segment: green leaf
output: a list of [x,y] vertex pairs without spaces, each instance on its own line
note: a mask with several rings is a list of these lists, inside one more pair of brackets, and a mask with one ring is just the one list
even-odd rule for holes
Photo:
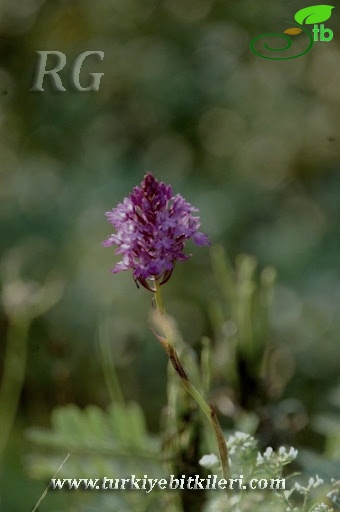
[[129,406],[129,411],[130,429],[132,436],[132,440],[134,444],[138,447],[143,448],[145,442],[145,438],[147,434],[147,430],[144,415],[142,410],[138,403],[130,403]]
[[32,476],[40,478],[51,477],[60,465],[60,451],[63,457],[68,453],[72,454],[60,472],[61,478],[72,478],[75,474],[79,478],[101,477],[108,474],[113,478],[123,474],[137,473],[143,475],[148,469],[160,472],[160,440],[148,433],[143,411],[137,403],[122,404],[118,402],[110,405],[107,412],[95,405],[89,405],[84,410],[74,405],[69,405],[55,409],[52,413],[51,422],[51,429],[31,428],[26,434],[35,447],[27,460],[27,469]]
[[294,17],[297,22],[302,25],[304,24],[314,24],[323,22],[327,20],[331,17],[331,12],[334,6],[326,5],[315,5],[313,6],[307,7],[300,10],[296,13]]

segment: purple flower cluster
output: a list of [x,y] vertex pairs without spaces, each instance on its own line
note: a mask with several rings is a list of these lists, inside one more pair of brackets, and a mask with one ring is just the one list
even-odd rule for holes
[[170,185],[157,181],[149,171],[145,176],[140,187],[135,187],[129,197],[125,198],[117,207],[106,213],[109,222],[114,226],[116,233],[111,235],[103,242],[103,246],[108,247],[114,245],[118,246],[115,254],[122,254],[122,260],[111,270],[114,274],[124,270],[132,269],[134,278],[144,286],[149,289],[146,279],[160,279],[160,284],[164,284],[170,277],[176,262],[188,259],[190,255],[185,255],[183,252],[186,240],[192,238],[196,245],[201,246],[210,244],[207,236],[197,231],[200,225],[200,218],[191,214],[198,211],[179,194],[174,196]]

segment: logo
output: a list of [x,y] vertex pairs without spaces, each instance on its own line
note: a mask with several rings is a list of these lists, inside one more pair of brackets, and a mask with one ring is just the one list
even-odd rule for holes
[[[56,51],[37,51],[39,59],[33,85],[30,91],[39,92],[44,92],[43,84],[44,78],[47,74],[50,77],[52,86],[55,91],[63,92],[67,90],[63,85],[59,73],[66,66],[66,55],[62,52],[54,50]],[[104,51],[85,51],[76,57],[71,68],[70,77],[70,82],[73,88],[78,91],[99,91],[100,80],[104,73],[89,73],[92,79],[90,84],[86,87],[82,87],[79,80],[80,71],[85,58],[92,55],[99,57],[100,61],[104,59]],[[57,63],[53,69],[46,70],[47,60],[49,55],[53,55],[57,57]]]
[[[310,51],[315,42],[328,42],[332,40],[333,36],[333,31],[325,26],[323,22],[327,21],[331,16],[334,6],[326,5],[314,5],[300,10],[295,14],[294,19],[299,26],[286,29],[283,34],[277,33],[268,33],[257,36],[250,43],[250,48],[253,53],[260,57],[272,60],[288,60],[303,56]],[[288,50],[292,45],[293,41],[290,36],[296,36],[303,33],[307,35],[308,39],[308,43],[306,48],[298,54],[287,56],[280,56],[277,54]],[[274,48],[265,42],[263,51],[258,48],[262,45],[258,42],[266,38],[274,38],[272,37],[284,39],[287,44],[281,48]],[[304,25],[314,25],[310,32]],[[266,50],[266,54],[261,52]]]

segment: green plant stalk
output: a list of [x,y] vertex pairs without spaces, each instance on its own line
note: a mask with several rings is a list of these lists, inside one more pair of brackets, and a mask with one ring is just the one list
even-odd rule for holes
[[116,402],[125,405],[125,401],[124,397],[119,381],[115,364],[113,358],[112,350],[110,349],[110,345],[106,330],[104,329],[104,325],[101,325],[99,329],[98,336],[98,341],[101,358],[101,360],[104,376],[106,382],[107,388],[109,392],[112,403]]
[[[229,461],[227,445],[223,433],[213,406],[207,403],[201,394],[190,381],[178,357],[176,350],[171,341],[167,333],[165,333],[166,337],[164,338],[158,337],[158,338],[166,352],[171,363],[179,377],[183,385],[187,391],[192,397],[205,415],[214,430],[215,435],[218,447],[223,478],[228,479],[230,475]],[[155,288],[154,295],[156,307],[160,314],[166,315],[159,282],[155,279]]]
[[28,318],[12,317],[10,319],[8,332],[3,374],[0,390],[0,461],[1,459],[9,437],[15,419],[23,383],[25,374],[27,355],[27,338],[30,322]]

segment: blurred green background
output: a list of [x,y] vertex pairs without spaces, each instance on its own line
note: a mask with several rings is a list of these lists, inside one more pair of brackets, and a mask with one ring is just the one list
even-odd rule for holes
[[[24,470],[24,460],[30,448],[23,433],[31,425],[48,426],[52,408],[72,402],[80,406],[92,403],[105,407],[109,401],[97,345],[98,327],[104,323],[109,331],[121,385],[127,399],[138,401],[145,411],[150,431],[158,432],[160,415],[166,399],[165,356],[147,328],[151,297],[145,289],[137,290],[129,272],[114,276],[108,272],[115,260],[112,249],[101,248],[101,242],[112,230],[103,215],[140,183],[148,169],[199,208],[203,230],[214,244],[224,245],[232,261],[242,251],[253,255],[261,266],[272,265],[279,274],[271,314],[272,339],[285,348],[290,380],[284,396],[302,407],[306,425],[316,415],[330,415],[340,427],[336,411],[339,404],[340,254],[340,15],[336,7],[325,25],[334,31],[333,41],[316,43],[307,56],[283,62],[258,58],[249,49],[250,40],[261,33],[283,31],[297,10],[310,4],[306,2],[251,2],[247,0],[111,0],[0,1],[0,248],[1,254],[0,373],[4,378],[10,331],[14,339],[14,355],[26,344],[27,358],[18,412],[2,457],[0,510],[15,512],[31,510],[44,486],[30,480]],[[214,331],[208,307],[215,294],[209,250],[190,247],[194,255],[187,264],[179,264],[164,291],[168,311],[176,317],[183,337],[193,345]],[[44,81],[45,92],[31,92],[39,50],[59,50],[67,56],[67,65],[60,75],[66,92],[54,91],[47,76]],[[104,51],[104,61],[88,58],[82,68],[80,83],[88,86],[89,72],[103,72],[99,92],[79,92],[72,89],[68,76],[75,57],[88,49]],[[325,447],[327,425],[320,433],[319,422],[297,441],[321,452]],[[65,497],[54,495],[41,510],[53,510]],[[339,457],[339,446],[327,454],[332,458]]]

